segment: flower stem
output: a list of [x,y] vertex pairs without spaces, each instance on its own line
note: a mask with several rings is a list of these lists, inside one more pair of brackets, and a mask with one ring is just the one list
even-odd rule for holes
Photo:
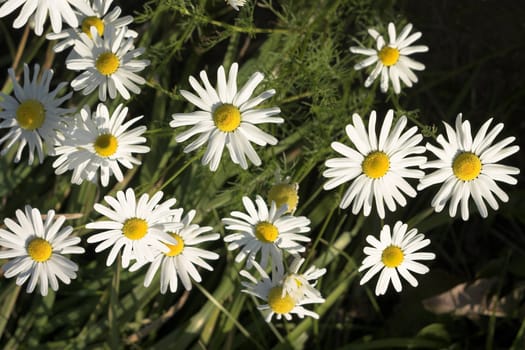
[[120,276],[121,254],[119,253],[114,266],[114,272],[110,288],[110,297],[108,311],[109,337],[110,348],[115,349],[120,348],[119,329],[118,320],[117,313],[118,315],[119,298],[120,280]]
[[[29,33],[30,29],[29,25],[26,25],[23,34],[21,38],[11,67],[16,70],[19,64],[26,46]],[[7,94],[7,90],[9,86],[9,76],[4,83],[4,84],[1,91]]]

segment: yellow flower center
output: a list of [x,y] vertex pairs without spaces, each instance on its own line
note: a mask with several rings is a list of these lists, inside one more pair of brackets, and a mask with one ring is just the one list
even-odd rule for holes
[[29,130],[34,130],[42,126],[44,122],[45,118],[45,112],[44,107],[42,103],[36,100],[28,99],[21,103],[18,107],[16,111],[16,119],[19,125],[22,129]]
[[481,161],[478,156],[473,153],[469,152],[463,152],[456,156],[453,162],[452,168],[455,176],[459,179],[465,181],[469,181],[474,179],[480,174],[482,166]]
[[163,254],[167,255],[165,256],[170,256],[170,257],[179,255],[184,250],[185,244],[184,246],[184,241],[181,236],[175,233],[172,233],[171,236],[176,239],[177,243],[178,244],[173,245],[169,244],[166,244],[170,250],[169,252]]
[[231,132],[235,130],[240,125],[241,121],[241,114],[239,109],[235,106],[231,104],[222,104],[214,110],[213,115],[213,119],[215,124],[218,129],[224,132]]
[[29,255],[34,261],[39,262],[45,262],[51,257],[52,253],[52,247],[50,243],[44,239],[40,238],[33,238],[29,243],[27,247],[27,251]]
[[384,249],[382,253],[381,259],[383,263],[386,267],[394,268],[400,266],[404,259],[404,255],[403,251],[397,246],[391,245]]
[[268,203],[274,201],[279,209],[282,205],[287,204],[288,206],[288,212],[292,212],[296,209],[298,202],[299,198],[297,190],[297,185],[295,184],[280,183],[275,185],[270,188],[268,195]]
[[398,49],[392,47],[386,46],[385,46],[378,52],[378,56],[384,66],[391,66],[397,63],[398,59],[399,59],[400,53]]
[[118,141],[116,137],[111,134],[103,134],[98,136],[94,143],[94,148],[97,154],[102,157],[108,157],[112,155],[117,151],[118,145]]
[[104,22],[99,18],[95,16],[89,16],[84,19],[81,26],[81,30],[86,34],[87,34],[90,39],[93,39],[91,33],[90,29],[91,27],[95,27],[97,31],[99,36],[101,37],[103,36],[104,28]]
[[389,159],[385,152],[379,151],[375,151],[368,154],[365,158],[362,163],[362,170],[365,175],[373,179],[377,179],[383,177],[388,171],[390,164]]
[[148,230],[148,226],[147,222],[143,219],[137,218],[130,218],[125,221],[123,226],[122,231],[125,236],[131,240],[138,240],[144,237]]
[[287,292],[283,298],[282,293],[282,287],[277,286],[272,288],[269,292],[268,297],[268,303],[271,309],[276,313],[281,314],[285,314],[291,311],[295,306],[295,301]]
[[265,243],[270,243],[274,242],[277,238],[279,234],[278,229],[272,224],[268,222],[264,221],[263,222],[259,222],[255,227],[255,235],[257,239]]
[[96,69],[103,75],[108,76],[116,72],[120,65],[120,61],[118,57],[112,52],[108,51],[101,54],[98,57],[95,64]]

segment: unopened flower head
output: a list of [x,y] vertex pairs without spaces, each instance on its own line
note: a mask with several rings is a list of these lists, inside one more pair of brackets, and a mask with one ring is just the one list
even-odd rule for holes
[[0,18],[9,15],[18,8],[22,6],[20,13],[13,23],[13,28],[21,28],[29,21],[34,21],[35,29],[35,34],[39,36],[42,35],[47,16],[49,14],[53,32],[57,33],[61,31],[63,19],[67,23],[72,27],[78,27],[78,21],[73,8],[83,11],[88,10],[89,6],[85,0],[6,0],[4,4],[0,7]]
[[104,29],[104,35],[100,36],[95,26],[90,28],[91,36],[81,32],[75,42],[72,55],[66,59],[66,65],[69,70],[84,71],[72,81],[71,85],[75,91],[82,91],[85,96],[98,89],[98,96],[100,101],[106,101],[108,93],[111,99],[115,99],[118,93],[126,100],[131,97],[130,91],[138,95],[141,90],[139,86],[145,83],[145,79],[137,74],[150,64],[149,60],[141,60],[135,59],[144,52],[144,48],[134,48],[133,38],[126,38],[126,28],[117,29],[108,24]]
[[68,28],[58,33],[50,33],[45,36],[49,40],[60,40],[53,48],[55,52],[61,52],[67,48],[74,45],[75,41],[79,39],[79,34],[84,33],[91,38],[91,27],[96,28],[99,36],[103,36],[105,27],[112,26],[118,30],[125,29],[125,38],[136,38],[138,33],[125,27],[133,22],[133,17],[129,16],[119,17],[122,11],[119,6],[115,6],[113,10],[109,11],[113,0],[90,0],[87,7],[79,9],[75,14],[77,18],[78,25],[74,27]]
[[410,33],[413,24],[406,24],[397,37],[395,27],[393,23],[389,23],[388,28],[389,40],[388,45],[382,36],[374,29],[369,29],[368,32],[376,41],[377,50],[372,48],[354,47],[349,48],[352,53],[361,54],[368,57],[354,66],[354,69],[358,70],[375,64],[375,66],[365,82],[365,87],[369,87],[380,75],[380,88],[382,92],[387,92],[390,80],[396,94],[399,94],[401,90],[400,80],[408,87],[410,87],[419,80],[412,70],[421,71],[426,68],[423,64],[407,57],[413,53],[428,52],[428,47],[423,45],[409,46],[421,37],[421,32]]
[[402,289],[400,275],[414,287],[418,286],[418,282],[411,272],[419,274],[425,274],[430,271],[428,267],[415,260],[431,260],[435,259],[435,254],[427,252],[417,252],[422,248],[426,247],[430,244],[430,240],[413,228],[407,231],[407,225],[398,220],[391,231],[390,225],[384,225],[380,233],[380,241],[371,235],[367,236],[366,240],[371,246],[365,247],[364,252],[367,256],[363,261],[359,269],[360,272],[368,270],[360,280],[360,284],[362,285],[369,281],[372,277],[381,271],[375,290],[375,295],[381,295],[385,294],[391,281],[395,290],[399,293]]
[[130,169],[135,165],[141,164],[140,160],[134,157],[133,153],[148,153],[150,148],[143,145],[146,140],[142,135],[146,130],[146,126],[141,126],[128,130],[133,124],[142,118],[142,115],[125,122],[129,110],[121,103],[110,116],[107,106],[99,102],[96,110],[92,114],[89,107],[85,106],[80,112],[63,130],[64,138],[55,149],[58,157],[52,166],[56,168],[55,174],[59,175],[73,169],[72,183],[80,184],[85,180],[97,182],[100,176],[101,184],[106,187],[109,183],[109,179],[113,174],[119,182],[123,180],[123,174],[120,165]]
[[496,143],[494,141],[499,133],[503,130],[503,124],[499,123],[490,129],[492,118],[485,122],[473,138],[469,121],[462,121],[462,113],[456,117],[455,129],[444,121],[447,139],[442,135],[437,136],[437,141],[442,148],[427,143],[426,148],[439,158],[423,164],[421,168],[433,168],[438,169],[422,178],[417,189],[422,189],[435,184],[442,184],[438,192],[434,197],[431,204],[436,212],[441,212],[449,200],[449,215],[455,218],[459,204],[461,208],[461,218],[466,221],[469,217],[469,200],[471,196],[482,218],[488,216],[486,201],[492,209],[497,210],[499,206],[496,197],[506,203],[510,197],[498,186],[497,181],[513,185],[517,183],[516,178],[512,176],[519,174],[520,170],[515,167],[499,164],[501,160],[519,151],[519,146],[510,144],[515,141],[515,137],[508,137]]
[[224,67],[220,65],[217,75],[217,88],[212,88],[205,71],[201,71],[200,76],[204,87],[191,75],[189,79],[190,84],[199,96],[185,90],[180,91],[185,98],[201,110],[190,113],[179,113],[173,114],[170,126],[174,128],[192,125],[194,126],[176,136],[176,142],[183,142],[196,135],[201,134],[183,150],[187,153],[196,150],[207,142],[207,148],[202,160],[203,165],[210,164],[210,170],[214,172],[218,168],[224,148],[227,147],[232,161],[245,169],[249,168],[246,156],[256,166],[261,165],[261,160],[251,144],[252,142],[260,146],[275,145],[278,141],[275,137],[259,129],[256,125],[266,123],[284,123],[282,118],[272,116],[280,113],[280,109],[276,107],[257,109],[255,107],[275,94],[275,89],[268,90],[255,97],[250,98],[255,89],[264,78],[263,73],[255,72],[241,89],[237,90],[237,81],[238,63],[233,63],[230,68],[228,80],[226,80]]
[[68,284],[77,277],[78,265],[62,254],[83,254],[85,249],[79,246],[80,238],[71,236],[73,229],[70,225],[62,228],[66,218],[62,216],[55,217],[54,210],[49,210],[44,221],[38,209],[26,206],[24,211],[20,210],[16,211],[17,222],[8,218],[3,221],[7,229],[0,229],[0,245],[8,249],[0,251],[0,259],[12,259],[2,267],[6,278],[17,276],[16,284],[21,285],[28,281],[27,292],[32,293],[38,283],[41,296],[47,295],[49,287],[56,292],[59,287],[58,281]]
[[419,145],[423,137],[418,132],[415,126],[404,132],[407,121],[405,116],[400,117],[392,127],[394,111],[389,110],[383,122],[379,136],[376,136],[376,114],[373,110],[369,119],[367,131],[360,116],[355,113],[352,118],[354,123],[346,126],[346,132],[355,149],[338,142],[333,142],[331,146],[337,152],[345,157],[328,159],[325,164],[329,169],[323,171],[323,176],[330,179],[324,185],[324,190],[329,190],[349,181],[353,181],[343,196],[340,207],[345,209],[352,203],[352,214],[358,214],[362,207],[365,217],[369,215],[374,202],[378,213],[381,218],[385,217],[385,203],[388,210],[392,212],[396,210],[396,204],[403,206],[407,205],[404,194],[414,198],[418,192],[404,179],[409,177],[418,179],[424,176],[424,172],[418,169],[411,169],[410,167],[419,166],[425,163],[427,157],[411,155],[424,153],[426,148]]
[[[162,294],[165,294],[169,288],[173,294],[177,291],[179,278],[186,290],[192,290],[192,281],[199,283],[203,280],[196,268],[197,266],[213,272],[213,267],[204,260],[215,260],[219,258],[219,254],[197,247],[200,243],[217,240],[221,235],[217,233],[205,234],[213,229],[209,226],[201,227],[191,222],[195,216],[195,210],[190,211],[182,218],[183,209],[179,208],[174,211],[174,215],[168,218],[167,223],[183,224],[183,226],[175,232],[167,232],[176,240],[176,244],[165,244],[169,248],[168,252],[157,251],[155,256],[149,267],[145,277],[144,286],[149,287],[159,267],[161,271],[160,282],[160,290]],[[130,271],[134,271],[145,265],[147,262],[138,262],[130,267]]]
[[261,280],[257,279],[249,272],[243,269],[239,274],[248,280],[240,283],[246,288],[241,291],[261,299],[266,303],[256,307],[262,312],[266,322],[271,322],[273,316],[275,315],[278,320],[283,317],[287,320],[291,320],[293,313],[300,318],[307,316],[318,319],[320,315],[303,307],[303,305],[317,303],[322,303],[326,300],[319,296],[314,296],[304,293],[302,296],[298,293],[289,294],[285,289],[283,282],[284,278],[282,270],[273,269],[271,278],[257,262],[253,262],[254,266],[259,273]]
[[12,68],[7,71],[13,83],[14,96],[10,96],[0,93],[3,99],[0,103],[0,127],[9,129],[5,135],[0,139],[0,145],[4,145],[1,155],[5,155],[14,144],[18,143],[18,149],[14,161],[19,163],[24,149],[28,145],[29,153],[29,164],[33,163],[35,149],[41,164],[45,157],[45,153],[52,154],[54,150],[54,146],[60,136],[59,132],[64,114],[71,113],[70,109],[59,107],[72,97],[72,92],[57,98],[58,93],[68,84],[64,82],[59,84],[54,90],[50,91],[51,80],[53,76],[53,71],[44,69],[40,81],[38,77],[40,72],[40,65],[35,65],[32,80],[28,65],[24,63],[24,76],[23,87],[16,80],[15,73]]
[[228,243],[228,250],[234,250],[240,248],[240,252],[236,256],[235,261],[240,262],[247,258],[246,264],[249,268],[259,252],[261,252],[261,259],[259,264],[265,269],[271,256],[273,266],[283,266],[283,251],[295,255],[306,250],[300,242],[309,242],[310,238],[302,234],[310,231],[310,220],[303,216],[296,217],[292,215],[286,214],[287,206],[277,208],[275,202],[272,202],[269,208],[261,196],[257,195],[255,202],[257,208],[249,197],[243,197],[243,203],[247,213],[236,211],[231,212],[232,218],[223,218],[222,222],[226,225],[226,229],[237,232],[224,237],[224,241]]
[[270,189],[268,193],[267,200],[270,205],[273,200],[276,204],[277,208],[279,208],[284,205],[287,205],[287,213],[294,213],[297,207],[299,201],[299,197],[298,193],[299,187],[298,183],[290,183],[290,179],[287,177],[284,181],[278,180]]
[[159,191],[150,198],[148,194],[143,194],[137,201],[133,189],[129,188],[125,191],[118,191],[115,198],[111,196],[105,196],[104,198],[111,208],[96,203],[94,209],[99,213],[105,216],[108,220],[92,222],[86,225],[87,229],[105,230],[87,238],[87,243],[99,243],[94,250],[99,252],[111,247],[106,263],[109,267],[114,261],[122,250],[122,266],[127,268],[131,260],[144,261],[153,261],[157,250],[166,253],[170,251],[168,244],[177,244],[177,240],[166,231],[175,231],[183,226],[179,223],[166,223],[166,218],[175,213],[171,208],[175,203],[176,199],[170,199],[160,203],[164,193]]

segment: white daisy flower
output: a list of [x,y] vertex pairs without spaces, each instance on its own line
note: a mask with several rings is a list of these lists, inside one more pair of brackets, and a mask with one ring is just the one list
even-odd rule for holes
[[319,297],[311,296],[305,294],[301,297],[291,295],[283,291],[284,287],[282,282],[284,277],[281,271],[273,269],[271,279],[260,265],[254,261],[253,264],[261,276],[261,280],[257,279],[246,270],[242,270],[239,274],[249,280],[241,282],[245,288],[241,291],[264,300],[267,304],[262,304],[257,307],[263,314],[266,322],[270,322],[274,314],[279,321],[283,316],[287,320],[292,320],[292,314],[296,314],[300,318],[307,316],[318,319],[319,315],[313,311],[305,309],[303,305],[315,303],[323,303],[325,300]]
[[99,103],[96,110],[92,115],[89,106],[85,106],[75,118],[74,122],[69,123],[63,130],[65,137],[55,149],[57,158],[53,165],[56,174],[59,175],[73,169],[72,183],[80,184],[85,180],[97,182],[99,177],[99,169],[101,183],[104,187],[108,185],[110,176],[114,175],[118,182],[123,181],[123,174],[120,168],[119,164],[131,170],[134,164],[141,164],[140,160],[134,157],[132,153],[147,153],[151,149],[143,144],[146,140],[142,135],[146,130],[146,126],[141,126],[128,130],[132,125],[144,116],[139,116],[124,123],[129,109],[122,104],[118,105],[111,117],[105,104]]
[[293,260],[293,261],[289,268],[289,272],[284,275],[282,283],[283,287],[282,294],[283,298],[287,294],[298,300],[305,298],[323,299],[320,293],[315,287],[318,279],[326,273],[326,269],[324,268],[320,269],[312,266],[303,273],[297,273],[306,259],[298,257]]
[[371,235],[367,236],[366,240],[372,247],[364,247],[364,252],[367,256],[363,261],[359,269],[359,272],[369,269],[360,280],[360,284],[362,285],[369,281],[374,275],[381,271],[375,290],[375,295],[384,295],[391,281],[397,293],[402,290],[402,286],[398,273],[415,288],[418,284],[417,279],[410,273],[425,274],[430,271],[428,267],[415,260],[431,260],[435,259],[435,254],[427,252],[416,252],[430,244],[430,240],[425,238],[424,234],[418,234],[417,229],[413,228],[407,232],[407,225],[398,220],[393,227],[392,233],[389,225],[384,225],[380,233],[380,241]]
[[309,242],[310,238],[301,234],[310,231],[310,220],[303,216],[297,217],[285,214],[288,207],[283,205],[278,210],[274,201],[269,208],[261,196],[257,195],[255,202],[257,206],[257,210],[253,201],[245,196],[242,200],[247,213],[236,211],[231,212],[232,218],[223,218],[222,222],[226,225],[226,229],[238,232],[223,237],[228,244],[227,250],[233,250],[241,248],[235,259],[236,262],[241,262],[247,257],[246,267],[250,267],[260,250],[261,254],[260,266],[266,268],[270,255],[274,266],[283,266],[283,250],[294,255],[305,251],[305,247],[298,242]]
[[246,1],[247,0],[225,0],[227,3],[237,11],[241,10],[238,8],[245,5]]
[[509,197],[495,182],[501,182],[513,185],[517,183],[517,179],[512,176],[521,173],[518,168],[497,163],[520,150],[518,145],[506,147],[514,141],[516,137],[508,137],[494,144],[494,140],[504,127],[501,122],[489,130],[492,118],[483,124],[473,139],[469,121],[463,121],[461,112],[456,119],[455,130],[444,121],[448,141],[442,134],[436,138],[442,149],[427,143],[426,148],[440,158],[421,165],[422,168],[436,168],[437,170],[420,179],[419,190],[435,184],[442,183],[440,190],[434,197],[431,203],[436,212],[441,212],[450,199],[449,215],[454,218],[461,202],[461,218],[466,221],[469,217],[469,198],[472,197],[477,208],[482,217],[488,217],[488,212],[485,200],[494,211],[498,209],[497,197],[503,202],[507,202]]
[[85,0],[7,0],[0,8],[0,18],[10,14],[23,5],[20,13],[13,23],[13,28],[22,28],[30,19],[35,21],[35,34],[39,36],[43,34],[43,28],[47,18],[48,12],[53,30],[56,34],[62,30],[62,18],[72,27],[78,26],[78,22],[72,7],[73,6],[80,10],[85,10],[89,7]]
[[71,92],[57,99],[57,94],[68,84],[64,82],[60,83],[54,90],[50,91],[50,86],[54,71],[44,69],[40,81],[38,77],[40,72],[40,66],[35,64],[33,79],[30,79],[30,73],[28,65],[24,63],[24,79],[23,88],[16,80],[14,69],[10,68],[8,73],[13,83],[14,97],[0,93],[1,100],[0,105],[0,128],[7,128],[11,129],[0,139],[0,145],[5,144],[0,154],[5,155],[14,144],[18,142],[18,150],[15,157],[14,162],[20,162],[22,152],[27,145],[29,149],[29,164],[33,163],[35,149],[41,164],[45,158],[44,147],[48,153],[52,154],[54,144],[60,136],[57,131],[65,114],[72,112],[72,109],[61,108],[60,105],[71,98]]
[[41,296],[47,295],[49,286],[56,292],[59,287],[58,279],[67,285],[77,277],[78,265],[62,254],[81,254],[85,252],[84,248],[77,245],[82,240],[78,237],[71,237],[73,228],[69,226],[61,228],[65,221],[65,216],[55,217],[55,210],[49,210],[43,221],[39,210],[30,206],[25,206],[25,212],[21,210],[16,211],[17,222],[8,218],[3,221],[7,229],[0,229],[0,245],[8,249],[0,251],[0,259],[12,259],[1,268],[5,271],[4,275],[7,279],[16,276],[16,284],[20,286],[29,280],[26,291],[31,294],[38,283]]
[[246,156],[254,165],[259,166],[262,162],[250,143],[255,143],[260,146],[277,144],[278,140],[271,135],[259,129],[256,125],[264,123],[284,123],[283,119],[279,117],[271,117],[281,112],[278,107],[274,107],[262,109],[253,108],[275,94],[275,89],[268,90],[253,98],[250,98],[256,87],[263,80],[264,76],[261,72],[254,73],[240,90],[237,90],[237,81],[238,64],[234,63],[230,68],[228,81],[226,80],[224,67],[220,65],[217,75],[217,89],[212,88],[205,71],[201,71],[200,76],[204,85],[204,89],[192,75],[189,79],[190,84],[197,93],[198,97],[192,93],[184,90],[180,91],[182,96],[202,110],[191,113],[179,113],[173,114],[170,126],[174,128],[182,126],[194,125],[193,127],[177,135],[176,142],[183,142],[195,135],[201,135],[186,147],[183,152],[190,152],[200,147],[208,141],[208,145],[202,160],[203,165],[210,164],[210,171],[217,170],[225,146],[227,147],[233,162],[240,165],[245,170],[248,166]]
[[83,32],[90,37],[91,33],[90,28],[95,27],[99,36],[103,36],[105,26],[114,26],[116,30],[125,29],[125,38],[136,38],[138,33],[125,27],[134,21],[132,16],[126,16],[119,18],[122,11],[120,7],[116,6],[111,12],[109,10],[114,0],[94,0],[88,2],[88,6],[79,10],[79,12],[75,13],[77,19],[78,25],[74,27],[66,29],[58,33],[50,33],[45,36],[49,40],[61,40],[53,48],[55,52],[61,52],[67,48],[74,45],[75,41],[79,39],[79,34]]
[[140,261],[153,261],[155,249],[167,253],[171,250],[166,244],[177,244],[176,240],[165,231],[179,229],[183,224],[172,223],[166,224],[166,217],[174,214],[172,207],[175,203],[176,199],[171,199],[159,204],[163,196],[162,192],[158,192],[150,199],[149,194],[143,194],[137,201],[133,189],[129,188],[125,192],[117,191],[116,198],[108,196],[103,197],[111,208],[96,203],[93,208],[99,213],[105,216],[110,220],[90,223],[86,225],[86,229],[96,229],[105,231],[90,236],[87,240],[88,243],[99,243],[95,249],[95,253],[112,247],[106,261],[107,266],[111,265],[117,257],[118,253],[122,250],[122,267],[127,268],[132,259]]
[[412,70],[421,71],[426,67],[421,63],[409,58],[408,56],[415,53],[426,52],[430,49],[424,45],[409,46],[421,37],[421,32],[416,32],[410,35],[409,34],[412,28],[412,24],[407,24],[402,30],[398,37],[393,23],[389,23],[388,27],[389,41],[388,46],[383,37],[374,29],[368,29],[368,33],[376,40],[377,50],[369,48],[357,47],[351,47],[350,52],[369,56],[354,66],[354,69],[358,70],[375,64],[374,68],[366,80],[364,86],[369,87],[380,74],[380,89],[384,94],[388,89],[389,81],[391,81],[395,93],[399,94],[401,90],[400,80],[408,87],[412,87],[412,85],[418,81],[417,77]]
[[374,201],[378,213],[381,218],[385,217],[384,203],[388,210],[392,212],[396,210],[396,203],[402,206],[406,205],[405,194],[411,197],[416,197],[416,191],[404,178],[418,178],[424,177],[424,172],[418,169],[410,169],[410,167],[419,166],[425,163],[426,157],[409,155],[425,153],[426,148],[418,145],[423,138],[415,126],[404,132],[407,121],[405,116],[400,117],[391,129],[394,114],[393,110],[389,110],[386,115],[378,139],[376,135],[376,112],[372,111],[369,119],[368,133],[359,114],[353,114],[353,124],[346,125],[346,132],[355,149],[335,141],[331,145],[334,150],[345,157],[326,160],[325,165],[329,168],[323,172],[323,176],[330,179],[323,186],[325,190],[329,190],[349,181],[353,181],[344,195],[340,204],[341,209],[346,209],[353,201],[352,214],[358,214],[363,207],[365,216],[369,215]]
[[135,73],[141,71],[150,64],[149,60],[139,60],[135,59],[144,52],[143,48],[134,48],[133,38],[125,38],[126,28],[117,29],[110,25],[105,25],[102,38],[95,27],[91,27],[91,37],[81,32],[75,42],[72,55],[66,59],[66,65],[69,70],[84,71],[72,81],[71,85],[75,91],[81,90],[86,96],[98,88],[98,96],[100,101],[105,101],[109,92],[110,99],[115,99],[118,93],[126,100],[130,98],[130,91],[138,95],[141,90],[138,86],[145,83],[145,79]]
[[[144,283],[144,287],[149,287],[157,271],[160,266],[161,271],[160,284],[160,290],[162,294],[166,293],[169,285],[170,292],[175,293],[178,289],[178,277],[186,290],[192,290],[192,278],[195,282],[200,283],[202,279],[195,266],[196,265],[213,272],[213,267],[203,260],[208,259],[215,260],[219,258],[218,254],[194,246],[204,242],[217,240],[221,235],[217,233],[202,235],[212,230],[212,226],[201,227],[191,222],[195,216],[195,210],[189,211],[184,218],[182,218],[183,208],[178,208],[175,213],[167,222],[180,223],[184,226],[175,232],[167,232],[178,242],[175,245],[167,244],[169,251],[165,252],[158,251],[147,272]],[[130,267],[130,271],[136,271],[148,262],[138,262]]]

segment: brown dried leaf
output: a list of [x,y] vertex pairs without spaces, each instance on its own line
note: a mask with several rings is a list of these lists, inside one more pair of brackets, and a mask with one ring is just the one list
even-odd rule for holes
[[517,311],[525,291],[525,285],[517,286],[512,292],[505,296],[498,299],[498,295],[492,295],[499,281],[495,278],[479,279],[471,283],[462,283],[445,292],[430,298],[423,300],[423,304],[426,310],[436,314],[442,314],[451,313],[457,316],[464,316],[472,319],[476,319],[480,316],[513,317],[524,314],[523,309]]

